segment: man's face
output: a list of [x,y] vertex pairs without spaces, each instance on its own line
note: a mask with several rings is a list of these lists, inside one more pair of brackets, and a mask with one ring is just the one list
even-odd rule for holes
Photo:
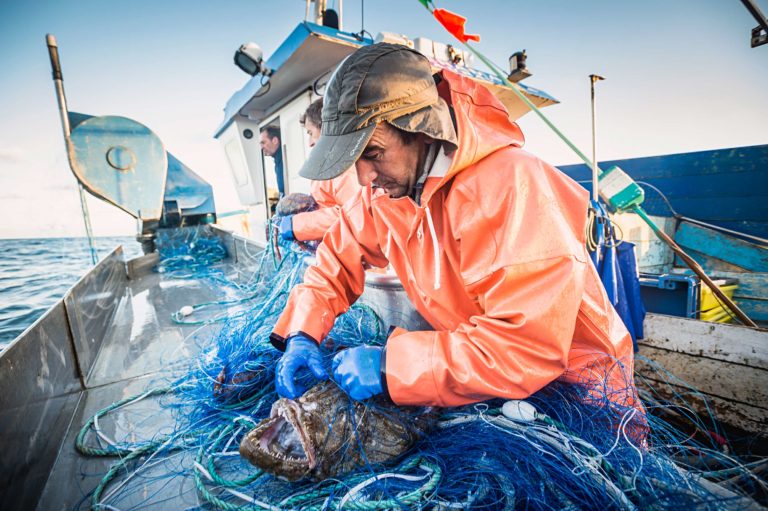
[[272,157],[274,156],[279,148],[279,138],[277,137],[270,138],[267,131],[262,131],[260,134],[260,146],[265,155]]
[[309,137],[309,147],[311,148],[315,146],[320,136],[320,127],[312,122],[308,119],[306,119],[304,125],[306,131]]
[[386,123],[380,123],[375,130],[361,156],[355,164],[359,185],[364,186],[371,184],[376,188],[383,188],[392,199],[409,195],[418,178],[418,171],[425,152],[425,143],[421,136],[408,144],[404,143],[401,137],[393,127]]

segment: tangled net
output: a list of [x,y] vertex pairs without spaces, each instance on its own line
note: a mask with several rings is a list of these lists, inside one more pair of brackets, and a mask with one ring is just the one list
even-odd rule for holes
[[[443,410],[433,430],[404,455],[384,464],[367,464],[358,470],[319,482],[285,482],[248,464],[237,455],[242,437],[268,414],[277,397],[273,381],[275,363],[281,354],[268,343],[268,336],[287,299],[289,290],[302,279],[306,252],[288,243],[266,249],[255,273],[243,283],[227,282],[242,298],[206,304],[204,308],[241,306],[233,313],[211,316],[224,324],[182,376],[161,386],[118,402],[92,416],[77,436],[77,449],[84,455],[116,458],[88,499],[93,509],[124,509],[164,505],[165,499],[175,498],[172,508],[203,506],[222,510],[429,509],[441,510],[592,509],[741,509],[757,505],[747,494],[765,497],[766,483],[757,474],[766,467],[766,459],[738,458],[727,453],[721,435],[696,435],[674,427],[659,411],[674,409],[677,416],[684,415],[695,431],[712,431],[712,427],[689,411],[683,395],[677,394],[681,402],[673,405],[647,392],[643,396],[644,407],[618,405],[619,399],[600,398],[599,389],[585,385],[554,382],[521,403],[498,400]],[[199,232],[194,247],[161,249],[161,267],[182,277],[204,278],[221,285],[226,276],[211,266],[223,252],[211,237],[201,245]],[[336,349],[362,344],[381,344],[386,339],[381,324],[372,309],[355,306],[338,318],[330,335],[334,351],[323,348],[328,365]],[[120,410],[119,419],[137,422],[165,413],[164,425],[149,438],[107,438],[101,426]],[[223,367],[229,383],[212,392]],[[349,450],[362,448],[350,437]],[[631,381],[627,383],[627,394],[635,393]]]

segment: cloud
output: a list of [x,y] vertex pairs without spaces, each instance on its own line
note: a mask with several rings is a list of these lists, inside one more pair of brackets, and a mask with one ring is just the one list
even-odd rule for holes
[[15,146],[9,147],[0,147],[0,162],[13,163],[20,163],[25,160],[25,156],[24,152],[21,147]]
[[57,192],[72,192],[77,190],[77,180],[73,177],[65,181],[64,180],[57,182],[50,182],[43,186],[42,188],[48,191]]

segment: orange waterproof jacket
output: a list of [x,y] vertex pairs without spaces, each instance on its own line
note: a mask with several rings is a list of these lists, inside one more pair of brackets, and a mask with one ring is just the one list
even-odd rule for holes
[[335,318],[349,307],[364,290],[364,264],[381,267],[389,263],[401,280],[411,301],[436,331],[407,331],[396,328],[387,340],[382,370],[390,397],[396,404],[454,406],[497,397],[523,399],[556,379],[593,383],[601,394],[625,396],[631,386],[632,346],[629,334],[609,302],[585,248],[585,228],[589,194],[561,172],[521,149],[524,139],[516,123],[512,122],[502,104],[482,85],[445,70],[439,89],[442,97],[454,108],[459,146],[444,176],[428,176],[419,206],[409,197],[394,199],[366,188],[357,200],[344,206],[340,220],[326,235],[317,253],[317,263],[306,271],[304,283],[294,288],[271,337],[278,348],[290,334],[301,332],[319,341],[331,330]]
[[297,240],[302,241],[321,240],[326,232],[338,221],[342,205],[357,195],[360,189],[354,167],[352,167],[336,178],[324,181],[313,181],[311,187],[311,194],[320,207],[319,209],[294,215],[292,221],[293,234]]

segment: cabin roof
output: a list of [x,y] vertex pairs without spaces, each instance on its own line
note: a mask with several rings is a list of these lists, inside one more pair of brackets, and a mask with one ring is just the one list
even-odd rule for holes
[[[318,83],[347,56],[360,47],[374,43],[373,39],[304,21],[299,24],[266,62],[266,66],[274,72],[268,77],[258,73],[229,99],[224,110],[224,119],[213,135],[217,138],[231,123],[238,114],[258,121],[269,115],[300,92]],[[429,59],[434,70],[448,69],[485,83],[506,105],[512,118],[517,119],[529,110],[516,96],[509,86],[493,74],[480,70],[435,59]],[[544,91],[518,83],[518,85],[532,102],[541,108],[559,102]]]

